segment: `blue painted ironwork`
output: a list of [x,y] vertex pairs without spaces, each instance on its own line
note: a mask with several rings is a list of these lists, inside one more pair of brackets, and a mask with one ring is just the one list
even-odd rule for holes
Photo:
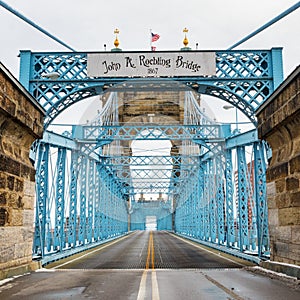
[[226,238],[227,246],[231,246],[234,244],[235,240],[234,216],[234,212],[233,207],[234,207],[233,200],[233,193],[234,189],[233,185],[232,174],[233,167],[232,166],[232,151],[231,149],[227,149],[225,155],[225,160],[226,158],[225,165],[225,170],[226,190],[226,194],[225,192],[226,198],[226,228]]
[[[103,93],[108,88],[114,91],[121,91],[133,89],[148,90],[161,90],[161,81],[165,82],[164,89],[183,88],[176,86],[176,82],[185,84],[200,93],[218,97],[237,107],[244,112],[254,124],[256,124],[255,111],[271,94],[283,78],[281,48],[274,48],[270,50],[262,50],[216,51],[216,77],[194,77],[163,79],[107,78],[93,78],[87,77],[87,53],[78,52],[74,53],[33,53],[29,51],[21,51],[20,82],[32,93],[47,112],[45,127],[49,125],[56,116],[72,104],[86,98]],[[59,78],[55,79],[46,76],[50,73],[57,73]]]
[[[157,79],[131,79],[118,85],[124,78],[86,78],[86,53],[67,54],[63,53],[47,54],[22,52],[23,68],[30,66],[32,78],[26,77],[25,70],[21,78],[47,111],[46,127],[59,113],[77,101],[102,92],[110,84],[111,102],[107,101],[112,108],[105,107],[108,118],[101,112],[100,117],[87,125],[73,126],[71,132],[62,135],[46,132],[41,145],[48,147],[48,165],[57,166],[49,181],[57,182],[55,191],[38,189],[40,195],[38,208],[41,213],[36,220],[36,227],[46,227],[42,231],[37,228],[35,242],[35,254],[51,255],[55,252],[75,248],[88,248],[91,244],[124,234],[129,230],[145,229],[147,216],[156,215],[158,230],[173,229],[177,233],[211,243],[238,249],[242,252],[250,249],[261,256],[266,255],[269,247],[267,223],[265,181],[264,177],[265,163],[262,145],[258,139],[256,129],[242,134],[232,133],[229,125],[222,125],[210,120],[203,115],[192,93],[182,88],[182,83],[210,95],[215,95],[242,109],[255,125],[254,112],[272,91],[280,78],[280,68],[272,67],[272,59],[279,59],[282,50],[274,49],[267,51],[217,52],[217,77]],[[157,124],[149,123],[132,125],[119,123],[118,97],[113,94],[133,87],[144,92],[152,89],[160,91],[162,80],[164,89],[171,90],[175,87],[180,92],[185,91],[183,124]],[[139,156],[119,153],[122,144],[137,140],[154,141],[169,140],[172,144],[180,147],[180,151],[162,156]],[[57,81],[40,77],[50,71],[60,73]],[[37,174],[44,174],[45,159],[38,158]],[[69,195],[65,195],[61,183],[66,183],[68,175],[70,179]],[[54,203],[56,218],[52,217],[50,208],[45,214],[43,200],[48,208]],[[245,147],[251,148],[255,156],[254,163],[246,154]],[[145,200],[144,195],[158,197],[152,201]],[[110,144],[118,150],[110,152]],[[255,168],[255,178],[251,178],[253,168]],[[234,165],[234,154],[238,163]],[[46,192],[49,199],[43,198]],[[58,156],[52,153],[58,150]]]
[[247,184],[247,166],[245,154],[245,147],[240,145],[237,149],[238,165],[238,214],[239,236],[239,247],[241,251],[245,250],[244,245],[247,249],[249,245],[249,227],[248,216],[249,194],[249,190]]
[[223,178],[224,178],[223,169],[223,165],[222,158],[224,157],[219,156],[216,160],[216,187],[217,191],[216,192],[217,212],[217,216],[218,236],[217,234],[218,239],[218,243],[224,243],[225,241],[225,223],[224,219],[225,213],[225,190]]
[[197,207],[196,209],[198,213],[198,222],[197,220],[198,227],[198,231],[196,237],[197,239],[202,240],[204,239],[204,205],[203,201],[204,197],[204,171],[203,166],[200,166],[199,171],[198,177],[197,192],[198,192],[196,196],[197,203]]
[[[154,128],[163,134],[159,137],[152,134],[152,128],[143,128],[149,132],[144,136],[140,127],[139,137],[132,132],[136,129],[112,127],[120,123],[110,124],[106,128],[102,124],[98,124],[98,129],[89,135],[73,136],[77,141],[64,137],[55,136],[55,141],[50,141],[50,133],[39,146],[37,164],[37,203],[35,228],[34,253],[41,256],[72,247],[84,245],[88,248],[92,242],[122,234],[128,230],[127,217],[130,212],[132,229],[145,229],[145,216],[150,213],[158,216],[158,229],[170,229],[175,219],[175,231],[189,237],[198,237],[211,243],[226,243],[227,247],[239,247],[240,251],[251,248],[255,251],[257,245],[259,257],[265,255],[269,248],[266,203],[264,146],[257,139],[254,132],[233,136],[224,131],[222,136],[217,131],[219,127],[209,122],[203,123],[188,110],[195,101],[185,102],[184,125],[195,126],[186,136],[180,135],[179,131],[161,126]],[[256,125],[255,111],[270,95],[283,79],[282,68],[282,49],[232,51],[235,47],[296,9],[300,6],[299,2],[226,51],[216,51],[216,76],[200,77],[174,77],[169,79],[93,78],[87,77],[87,53],[33,53],[21,50],[20,80],[46,110],[47,114],[45,122],[45,128],[64,110],[74,103],[88,97],[102,93],[107,89],[117,92],[138,89],[145,92],[151,90],[161,90],[162,81],[164,90],[182,90],[182,83],[200,93],[215,96],[239,108]],[[183,141],[182,145],[187,148],[195,143],[199,148],[199,162],[194,169],[182,163],[183,155],[173,158],[173,168],[169,179],[172,184],[154,182],[147,186],[143,181],[130,182],[130,175],[120,176],[122,168],[130,166],[131,161],[114,163],[109,162],[101,156],[102,147],[117,140],[124,140],[127,134],[127,140],[138,139],[169,139],[173,141]],[[159,189],[168,189],[168,200],[150,203],[134,200],[135,193],[159,191]],[[0,5],[53,39],[73,51],[73,49],[1,1]],[[67,166],[67,157],[71,157],[70,170],[70,195],[65,195],[65,182]],[[237,180],[235,180],[235,194],[232,179],[236,174],[233,166],[232,152],[236,153],[238,164]],[[246,160],[245,147],[252,147],[254,154],[254,162]],[[139,166],[148,166],[144,157],[134,161]],[[74,131],[78,134],[84,128],[78,128]],[[51,175],[51,166],[57,166]],[[135,169],[136,177],[142,175]],[[196,108],[193,113],[198,114],[200,110]],[[115,135],[109,135],[108,131],[113,131]],[[226,188],[223,182],[224,175],[226,180]],[[56,189],[51,187],[56,181]],[[167,179],[167,171],[163,174]],[[151,174],[147,171],[148,179]]]
[[88,198],[87,217],[87,242],[90,243],[92,242],[94,223],[93,225],[94,215],[95,187],[95,161],[93,160],[89,160],[89,165],[88,184]]
[[56,168],[57,172],[56,179],[55,207],[55,216],[54,239],[54,249],[59,249],[60,251],[64,248],[65,244],[65,229],[64,231],[65,222],[64,217],[65,219],[65,197],[64,199],[65,193],[65,179],[66,173],[65,175],[66,157],[66,148],[58,148],[58,155]]
[[[63,252],[67,254],[73,248],[80,249],[89,248],[92,243],[122,235],[128,231],[128,212],[127,199],[117,182],[104,168],[99,169],[99,163],[91,157],[81,154],[73,144],[69,144],[70,149],[56,145],[51,140],[51,144],[46,142],[50,135],[46,134],[45,142],[40,143],[38,150],[37,171],[37,199],[34,246],[34,255],[44,257],[49,255],[54,257],[54,253]],[[67,183],[70,179],[70,188],[66,189]]]
[[68,229],[68,242],[70,246],[74,248],[76,245],[76,240],[77,220],[77,208],[78,198],[77,200],[78,194],[77,190],[78,188],[78,176],[79,172],[78,167],[79,152],[77,151],[72,151],[71,153],[71,157],[70,186],[70,206],[69,210]]
[[[244,147],[257,143],[257,156],[262,154],[262,147],[254,133],[239,134],[234,138],[230,133],[221,147],[215,147],[216,151],[210,156],[205,154],[199,161],[200,156],[158,156],[154,162],[152,156],[98,156],[97,165],[97,177],[93,170],[94,158],[89,158],[83,154],[78,158],[80,146],[80,140],[70,144],[68,136],[57,138],[58,145],[67,145],[71,154],[70,172],[72,180],[78,177],[77,181],[80,185],[80,208],[76,219],[73,211],[76,200],[75,184],[70,190],[70,206],[67,225],[68,229],[68,244],[59,245],[65,249],[82,245],[87,245],[98,240],[107,239],[128,231],[128,213],[131,212],[131,229],[145,229],[145,218],[151,213],[158,216],[158,229],[172,229],[172,215],[175,215],[175,232],[214,243],[225,244],[229,247],[235,248],[238,242],[241,251],[249,249],[255,235],[249,232],[248,207],[249,201],[245,200],[249,192],[249,184],[243,183],[249,180]],[[172,189],[169,184],[164,186],[169,195],[166,203],[161,202],[160,206],[152,207],[152,211],[142,202],[131,201],[131,205],[125,205],[135,187],[128,188],[122,184],[122,177],[129,179],[130,172],[124,172],[128,175],[115,175],[132,162],[132,166],[143,166],[142,173],[148,172],[149,160],[156,168],[167,164],[181,171],[182,183],[178,185],[176,179],[180,178],[179,173],[171,178],[174,185]],[[231,153],[236,148],[240,169],[240,178],[236,184],[239,197],[234,204],[232,180],[234,175]],[[268,252],[268,243],[265,226],[267,225],[266,212],[258,209],[260,216],[260,227],[263,233],[258,234],[264,242],[259,244],[261,249],[260,256]],[[55,135],[46,132],[44,142],[50,147],[56,147],[54,141]],[[266,207],[265,200],[265,191],[262,184],[260,190],[260,204],[255,205]],[[147,184],[140,180],[134,193],[145,192]],[[51,252],[53,240],[47,240],[49,246],[46,254]],[[156,182],[155,192],[159,191],[163,185]],[[74,233],[74,219],[79,220],[78,226]],[[261,162],[257,164],[257,168],[262,168],[263,160],[256,158]],[[159,168],[151,174],[158,179],[156,172],[160,172]],[[234,217],[234,206],[239,211],[238,215]],[[148,186],[148,193],[154,192],[153,187]],[[226,189],[223,183],[224,175],[226,179]],[[132,172],[140,176],[136,169]],[[168,178],[165,169],[162,173]],[[57,170],[61,164],[56,162]],[[234,230],[237,223],[238,233]],[[42,242],[36,239],[36,245]],[[74,241],[77,231],[79,236]],[[118,208],[122,202],[122,209]],[[189,138],[193,141],[193,135]],[[66,139],[65,143],[60,139]],[[99,186],[98,192],[95,186]],[[47,140],[52,143],[47,144]],[[261,182],[261,178],[256,180]]]
[[204,173],[204,196],[203,200],[204,212],[204,240],[209,241],[210,237],[210,222],[209,213],[210,193],[210,185],[211,185],[209,173],[209,161],[204,161],[203,164],[205,166]]
[[37,191],[37,196],[35,228],[35,233],[33,247],[33,252],[38,255],[44,255],[44,249],[46,242],[46,234],[48,215],[48,204],[47,200],[48,196],[48,177],[49,173],[48,169],[49,165],[49,145],[41,143],[39,147],[37,166],[38,166],[38,170],[36,174],[36,182],[38,182]]
[[242,39],[238,42],[231,46],[228,50],[231,50],[236,47],[248,40],[259,33],[265,29],[269,27],[283,18],[300,7],[300,1],[299,1],[283,12],[256,30]]
[[258,142],[254,144],[254,158],[255,166],[254,164],[255,186],[256,208],[257,228],[257,232],[258,254],[260,257],[264,255],[264,253],[269,251],[270,244],[269,243],[268,220],[268,211],[266,198],[266,167],[264,151],[264,146],[262,142]]
[[[100,175],[99,177],[97,173],[96,175],[95,188],[95,223],[94,238],[97,242],[97,240],[101,240],[101,200],[102,202],[101,193],[101,184]],[[97,166],[98,162],[96,162],[96,167],[97,171],[99,169]]]
[[86,244],[86,228],[87,224],[86,219],[86,203],[87,185],[88,171],[87,173],[88,162],[88,158],[82,154],[81,158],[81,162],[80,167],[81,165],[80,172],[80,210],[79,227],[79,231],[78,236],[79,244],[82,245]]
[[209,188],[209,219],[210,233],[209,237],[212,242],[216,242],[217,234],[217,227],[216,220],[217,216],[216,211],[216,184],[212,184],[213,182],[215,183],[214,176],[215,178],[215,169],[214,162],[211,158],[208,161],[208,168]]

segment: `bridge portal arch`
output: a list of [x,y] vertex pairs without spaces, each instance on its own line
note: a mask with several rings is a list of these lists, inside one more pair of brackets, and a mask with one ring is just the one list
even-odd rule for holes
[[[108,88],[125,89],[136,88],[135,81],[141,86],[150,83],[152,89],[159,85],[172,81],[185,85],[200,93],[217,97],[235,106],[246,114],[251,121],[256,125],[255,111],[272,93],[283,80],[282,59],[282,48],[274,48],[270,50],[242,50],[220,51],[188,51],[190,60],[203,53],[212,56],[215,65],[213,75],[208,75],[199,71],[200,76],[195,72],[185,73],[181,76],[169,72],[167,76],[156,74],[149,76],[140,76],[136,74],[126,76],[115,73],[105,75],[89,76],[88,71],[89,56],[98,54],[107,56],[107,62],[112,53],[33,53],[29,51],[21,51],[20,82],[32,93],[47,112],[45,120],[45,128],[49,125],[58,114],[74,103],[83,99],[103,93]],[[141,52],[141,55],[153,57],[152,61],[157,57],[157,63],[161,64],[160,56],[175,55],[182,57],[182,52],[151,52]],[[121,53],[128,61],[133,53],[125,53]],[[152,71],[156,68],[146,68]]]
[[[237,249],[241,252],[252,250],[260,256],[268,254],[267,222],[264,169],[265,163],[263,144],[258,140],[256,130],[240,134],[232,134],[229,124],[220,124],[204,115],[199,108],[197,93],[209,95],[222,99],[240,109],[256,125],[255,111],[267,98],[282,79],[282,71],[279,66],[281,59],[281,49],[276,48],[269,50],[217,51],[190,51],[187,55],[181,52],[103,53],[32,53],[28,51],[21,51],[21,80],[46,110],[45,129],[63,111],[75,103],[92,96],[108,92],[108,96],[101,112],[88,124],[74,125],[70,133],[60,137],[48,131],[39,147],[37,165],[38,186],[36,224],[35,251],[45,256],[61,251],[89,245],[126,232],[129,223],[136,229],[141,229],[148,214],[157,216],[159,229],[166,227],[180,233],[207,242]],[[154,140],[161,141],[169,139],[172,143],[170,155],[159,156],[133,155],[129,149],[133,140]],[[51,148],[57,148],[56,172],[50,181],[59,183],[49,199],[47,172],[50,168]],[[149,191],[158,195],[157,202],[136,201],[136,195]],[[55,212],[54,224],[49,224],[46,207],[53,207]],[[61,194],[63,182],[71,182],[68,196]],[[130,74],[119,73],[122,63],[133,69]],[[95,58],[96,71],[89,71],[90,55]],[[251,147],[255,159],[249,162],[246,147]],[[209,57],[208,73],[202,72],[201,68],[208,69],[202,56]],[[233,156],[237,157],[239,169],[233,169]],[[172,171],[162,172],[163,165],[171,166]],[[65,170],[69,168],[70,180],[66,180]],[[133,170],[140,181],[134,182]],[[169,94],[161,98],[157,95],[164,92]],[[142,69],[135,73],[139,62]],[[145,183],[145,174],[150,176]],[[131,170],[129,166],[140,166]],[[101,71],[101,64],[107,69]],[[65,209],[66,202],[70,208]]]

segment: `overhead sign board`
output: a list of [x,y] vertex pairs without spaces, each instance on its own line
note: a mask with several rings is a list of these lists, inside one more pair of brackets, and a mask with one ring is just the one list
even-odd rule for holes
[[87,57],[87,71],[89,77],[153,77],[194,76],[211,76],[216,75],[216,57],[215,52],[146,52],[136,53],[114,52],[108,53],[89,53]]

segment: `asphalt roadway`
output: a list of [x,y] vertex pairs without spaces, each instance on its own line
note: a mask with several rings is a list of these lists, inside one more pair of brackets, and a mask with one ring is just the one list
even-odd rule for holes
[[291,278],[277,276],[267,273],[249,263],[204,247],[190,241],[185,240],[167,232],[151,231],[138,231],[120,239],[49,265],[44,269],[0,283],[0,300],[12,299],[33,300],[56,299],[107,299],[111,300],[124,299],[133,299],[137,300],[148,299],[157,300],[220,299],[256,299],[289,300],[300,299],[300,292],[298,282]]

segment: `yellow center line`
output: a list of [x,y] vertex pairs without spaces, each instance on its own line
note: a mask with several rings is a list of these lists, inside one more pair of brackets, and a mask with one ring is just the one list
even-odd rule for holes
[[144,300],[146,296],[146,280],[150,265],[150,260],[151,258],[152,272],[151,280],[152,282],[152,300],[160,300],[159,295],[157,279],[156,275],[154,259],[155,257],[154,248],[153,233],[151,230],[149,237],[146,263],[144,272],[143,272],[140,284],[137,300]]
[[149,268],[150,260],[151,252],[153,241],[153,235],[151,231],[150,234],[148,244],[147,258],[146,263],[145,269],[148,270]]
[[155,268],[154,259],[155,256],[154,249],[153,234],[151,231],[151,238],[152,236],[151,243],[152,257],[152,270],[156,269]]

